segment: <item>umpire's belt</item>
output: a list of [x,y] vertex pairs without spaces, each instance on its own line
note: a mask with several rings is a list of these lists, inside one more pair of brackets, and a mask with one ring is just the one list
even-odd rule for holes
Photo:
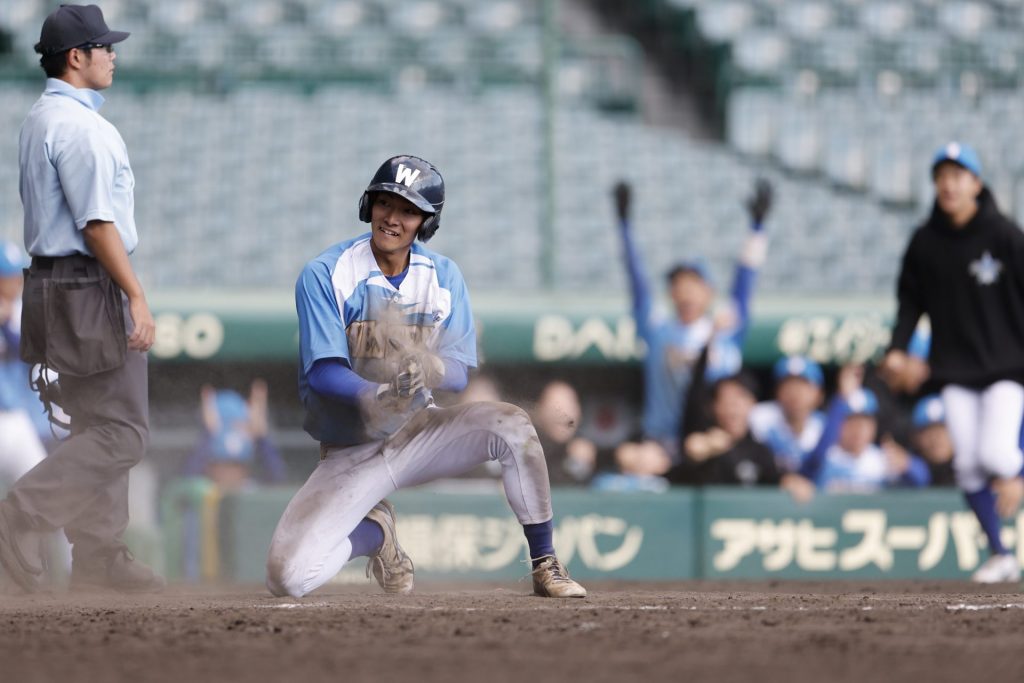
[[45,272],[54,270],[54,268],[64,270],[81,269],[87,271],[93,271],[98,265],[98,261],[94,257],[83,254],[72,254],[70,255],[57,257],[39,256],[33,256],[30,268],[31,272]]

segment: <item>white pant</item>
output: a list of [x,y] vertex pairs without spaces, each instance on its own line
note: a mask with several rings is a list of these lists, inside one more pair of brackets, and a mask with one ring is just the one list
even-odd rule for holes
[[330,580],[349,561],[352,548],[348,537],[373,506],[394,491],[446,477],[459,475],[491,459],[501,463],[504,490],[510,506],[521,524],[544,523],[552,518],[549,481],[544,455],[532,423],[524,410],[507,403],[471,403],[451,408],[427,408],[390,439],[346,448],[325,449],[321,463],[288,505],[275,530],[268,557],[267,586],[274,595],[301,597]]
[[0,411],[0,489],[10,488],[14,483],[46,457],[46,452],[30,417],[24,410],[14,410],[12,411]]
[[946,422],[954,448],[954,468],[958,486],[969,494],[983,489],[991,477],[1010,478],[1018,475],[1024,462],[1019,443],[1024,405],[1024,386],[1012,381],[999,381],[980,391],[953,385],[944,388],[942,394],[946,415]]

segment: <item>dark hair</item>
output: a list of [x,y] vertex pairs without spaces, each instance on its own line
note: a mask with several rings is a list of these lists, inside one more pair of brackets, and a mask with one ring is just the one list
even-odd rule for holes
[[59,78],[65,75],[68,69],[67,60],[68,51],[64,51],[56,53],[45,54],[40,57],[40,65],[48,78]]
[[697,278],[707,285],[712,286],[709,277],[705,269],[696,263],[686,262],[674,265],[666,274],[666,281],[670,286],[674,284],[677,279],[683,276],[693,276]]
[[744,369],[734,374],[718,379],[714,384],[712,388],[712,400],[716,400],[723,386],[727,384],[735,384],[750,394],[756,401],[760,393],[760,387],[756,378]]

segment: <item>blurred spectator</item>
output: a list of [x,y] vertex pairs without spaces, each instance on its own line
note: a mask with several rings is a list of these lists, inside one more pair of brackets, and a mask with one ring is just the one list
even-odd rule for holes
[[711,393],[711,414],[714,422],[706,429],[691,431],[683,440],[683,460],[669,472],[669,479],[674,483],[709,485],[779,485],[800,501],[809,500],[813,495],[813,485],[798,474],[786,473],[778,468],[773,450],[754,437],[749,427],[751,414],[756,402],[758,389],[755,380],[748,374],[743,372],[715,381]]
[[[28,259],[16,243],[0,240],[0,491],[7,489],[47,456],[46,444],[65,432],[54,425],[52,429],[41,402],[29,383],[30,367],[20,360],[21,313],[23,282],[22,270],[28,266]],[[45,557],[50,579],[56,584],[65,583],[71,562],[71,547],[61,531],[38,535],[30,541],[39,545],[41,555]]]
[[466,387],[458,396],[458,403],[462,404],[478,402],[499,402],[503,400],[501,396],[501,391],[497,381],[490,375],[482,373],[477,373],[470,377]]
[[21,248],[12,242],[0,241],[0,488],[7,488],[42,460],[47,454],[39,431],[44,429],[49,433],[48,422],[42,404],[29,385],[29,367],[20,360],[20,329],[23,280],[22,271],[28,264]]
[[945,411],[941,397],[933,393],[921,399],[915,407],[912,420],[914,431],[914,449],[926,463],[930,472],[930,482],[932,486],[949,487],[955,486],[955,474],[953,468],[953,459],[954,449],[945,422]]
[[644,368],[643,445],[629,444],[615,459],[628,463],[641,475],[662,475],[680,461],[679,434],[685,408],[684,399],[693,377],[693,367],[703,350],[713,341],[706,371],[715,379],[737,372],[741,364],[740,350],[749,320],[749,305],[758,269],[764,261],[767,243],[763,225],[772,203],[771,186],[765,181],[759,181],[747,206],[751,221],[751,230],[737,264],[727,322],[718,326],[731,328],[714,336],[715,324],[708,314],[716,291],[703,262],[692,260],[680,263],[668,272],[668,287],[674,310],[670,317],[655,314],[648,280],[632,234],[630,217],[632,188],[624,182],[615,186],[613,193],[632,296],[632,311],[639,337],[647,344]]
[[201,389],[202,416],[204,432],[202,437],[186,463],[183,475],[208,477],[222,492],[239,490],[255,483],[274,484],[283,482],[286,477],[286,468],[279,451],[269,436],[267,410],[267,386],[263,380],[257,379],[252,384],[248,402],[237,392],[229,390],[215,390],[207,385]]
[[683,442],[683,461],[669,472],[669,479],[675,483],[756,485],[761,484],[778,484],[781,478],[773,453],[766,445],[754,439],[749,429],[749,417],[756,401],[757,388],[749,374],[739,374],[720,380],[713,385],[711,404],[713,423],[708,429],[689,433]]
[[824,379],[821,367],[808,357],[791,356],[780,359],[774,366],[775,400],[760,403],[751,410],[750,425],[754,437],[765,444],[773,451],[779,468],[784,472],[798,472],[811,452],[820,440],[824,429],[825,417],[819,409],[823,400],[823,388]]
[[930,377],[931,371],[928,362],[931,345],[931,330],[927,316],[923,316],[914,330],[910,338],[902,365],[883,364],[880,370],[882,376],[891,390],[897,394],[914,395],[918,393]]
[[925,486],[930,482],[927,464],[887,438],[881,447],[875,443],[878,432],[878,402],[874,393],[863,387],[864,370],[862,366],[846,366],[840,370],[837,395],[831,400],[822,439],[804,464],[803,473],[825,491],[871,493],[893,486]]
[[551,485],[574,485],[585,484],[594,472],[597,449],[592,442],[577,435],[582,413],[580,402],[576,390],[566,382],[557,380],[549,383],[542,389],[533,412],[532,418],[546,458]]

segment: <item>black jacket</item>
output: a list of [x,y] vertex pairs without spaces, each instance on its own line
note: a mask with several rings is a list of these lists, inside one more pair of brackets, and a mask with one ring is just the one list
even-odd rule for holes
[[706,485],[735,485],[746,486],[779,484],[781,476],[776,464],[774,454],[768,447],[754,439],[749,433],[726,452],[699,463],[692,461],[683,454],[681,463],[668,472],[667,477],[672,483]]
[[931,324],[932,338],[929,362],[936,385],[957,384],[980,389],[1004,378],[1024,383],[1024,234],[1014,222],[1000,213],[990,192],[986,187],[978,197],[978,212],[965,227],[956,229],[936,204],[930,217],[913,235],[904,256],[898,286],[899,307],[890,347],[905,351],[921,314],[928,314]]

